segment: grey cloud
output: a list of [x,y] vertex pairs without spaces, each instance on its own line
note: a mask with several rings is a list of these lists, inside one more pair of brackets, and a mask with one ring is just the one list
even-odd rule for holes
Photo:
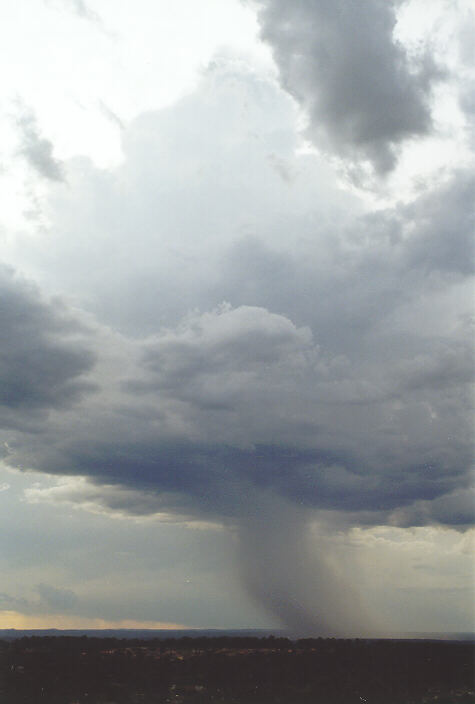
[[271,153],[268,157],[269,162],[272,166],[285,182],[290,184],[294,181],[295,175],[292,170],[291,165],[285,160],[276,156],[275,154]]
[[475,30],[475,12],[473,7],[468,6],[460,8],[458,28],[456,35],[456,39],[458,46],[458,55],[459,63],[455,78],[457,82],[459,105],[466,118],[466,131],[469,144],[473,152],[475,145],[475,78],[473,72],[473,68],[475,60],[475,51],[473,37]]
[[292,357],[296,366],[304,361],[305,353],[310,350],[312,335],[308,328],[298,329],[285,317],[269,313],[265,309],[247,306],[234,309],[227,303],[214,311],[198,316],[189,316],[178,330],[166,331],[148,344],[144,353],[143,366],[152,373],[142,385],[136,382],[132,389],[169,388],[176,394],[189,396],[199,383],[201,400],[206,389],[218,399],[221,393],[225,395],[241,389],[241,385],[256,377],[256,384],[263,372]]
[[473,234],[475,230],[475,208],[474,204],[475,184],[475,175],[470,171],[459,171],[450,180],[405,208],[403,213],[406,226],[414,224],[416,228],[407,245],[405,261],[409,267],[417,267],[425,272],[437,270],[464,275],[473,274],[475,264]]
[[7,426],[21,424],[27,421],[29,414],[36,411],[68,406],[93,387],[90,382],[80,377],[92,369],[94,355],[80,339],[84,329],[57,303],[49,303],[41,299],[37,289],[14,275],[9,269],[2,267],[0,271],[0,336],[1,340],[0,361],[0,411],[1,423]]
[[125,124],[115,112],[103,101],[99,100],[98,104],[101,111],[106,119],[112,123],[122,131],[125,129]]
[[[117,358],[108,393],[99,401],[85,401],[80,413],[52,419],[48,428],[27,441],[19,435],[9,440],[11,463],[56,474],[88,476],[94,489],[76,493],[77,501],[143,515],[169,511],[201,518],[240,521],[252,493],[277,497],[306,508],[345,513],[356,522],[389,522],[392,512],[466,488],[471,456],[470,401],[466,389],[471,363],[467,297],[470,269],[463,255],[471,229],[469,176],[462,170],[407,204],[365,214],[349,195],[340,192],[319,158],[294,156],[296,140],[288,98],[267,83],[236,75],[208,75],[199,93],[162,112],[143,115],[123,131],[125,161],[116,170],[100,171],[85,159],[67,165],[73,188],[54,193],[52,251],[38,253],[39,266],[79,296],[88,281],[87,300],[100,320],[124,330],[116,343]],[[269,154],[286,161],[295,176],[291,186],[269,164]],[[203,126],[213,123],[212,137]]]
[[325,150],[333,149],[343,157],[369,159],[378,171],[385,172],[393,168],[396,158],[396,148],[407,138],[429,134],[432,124],[429,101],[432,84],[442,74],[427,53],[412,65],[401,46],[393,40],[398,2],[374,0],[363,3],[348,2],[344,0],[299,0],[289,3],[284,0],[259,0],[261,32],[264,39],[270,43],[279,69],[282,85],[305,109],[309,117],[308,135]]
[[[80,506],[94,513],[104,513],[118,515],[126,515],[145,516],[161,513],[161,521],[165,520],[164,515],[172,502],[170,496],[149,491],[142,491],[119,484],[98,484],[81,477],[79,481],[68,481],[52,487],[44,488],[33,487],[25,490],[25,497],[30,504],[45,503],[65,503],[75,506]],[[178,521],[177,514],[170,515],[170,520]]]
[[41,176],[51,181],[61,182],[65,181],[62,165],[53,155],[53,144],[47,139],[41,136],[37,123],[35,115],[30,111],[24,111],[23,115],[18,119],[18,124],[21,131],[22,139],[22,144],[20,152],[33,169]]
[[408,204],[397,204],[391,208],[361,215],[355,214],[351,223],[333,229],[317,222],[306,222],[297,217],[288,225],[308,234],[304,245],[290,252],[270,246],[261,239],[248,237],[237,241],[227,250],[222,265],[222,279],[219,284],[221,294],[234,301],[276,307],[297,322],[309,324],[325,346],[337,344],[340,349],[351,342],[342,340],[342,336],[350,336],[353,350],[365,340],[363,335],[389,315],[407,306],[417,307],[417,299],[423,300],[432,292],[448,292],[452,284],[469,280],[473,270],[473,250],[474,212],[472,195],[475,187],[472,173],[461,169]]
[[91,12],[84,1],[85,0],[70,0],[70,4],[74,9],[77,14],[82,17],[89,18],[91,14]]
[[459,15],[459,23],[457,36],[458,42],[458,52],[461,62],[468,67],[472,67],[475,61],[475,49],[473,45],[473,34],[475,30],[475,12],[473,8],[467,5]]
[[[358,512],[376,511],[378,520],[397,508],[407,506],[416,501],[435,499],[465,484],[470,451],[464,405],[456,392],[455,403],[446,403],[446,384],[454,391],[459,381],[450,368],[445,384],[427,392],[425,384],[408,383],[409,373],[405,368],[388,375],[383,367],[375,374],[375,368],[325,357],[315,344],[308,329],[295,327],[288,319],[257,308],[224,306],[211,313],[190,315],[176,330],[166,329],[147,343],[135,379],[123,384],[123,396],[118,406],[91,412],[89,417],[73,418],[74,432],[63,426],[27,443],[12,443],[11,462],[53,473],[89,476],[98,485],[117,485],[148,494],[145,501],[140,495],[104,490],[104,503],[115,510],[148,513],[167,511],[203,518],[239,520],[246,512],[246,504],[254,491],[279,495],[292,502],[310,508]],[[418,374],[418,368],[408,358],[410,373]],[[132,409],[138,405],[146,412],[136,417]]]
[[26,610],[29,606],[28,600],[22,597],[13,596],[7,593],[0,592],[0,609],[9,610]]
[[[440,523],[465,527],[465,506],[449,497],[463,497],[470,481],[468,470],[473,455],[468,387],[471,369],[468,291],[471,271],[462,257],[470,226],[468,176],[461,171],[408,204],[366,213],[337,188],[319,158],[295,156],[289,99],[265,83],[234,76],[208,77],[202,92],[163,112],[144,115],[123,131],[125,161],[116,169],[98,170],[85,159],[67,164],[71,189],[53,189],[51,250],[37,253],[40,268],[95,311],[105,340],[107,324],[122,328],[106,346],[96,341],[98,360],[91,374],[103,389],[66,413],[55,414],[34,434],[8,433],[9,464],[70,478],[57,487],[29,491],[29,501],[65,501],[99,513],[219,522],[237,533],[242,576],[249,594],[262,605],[265,590],[273,616],[299,633],[310,624],[321,632],[347,629],[351,620],[340,604],[349,605],[350,615],[361,611],[351,590],[337,590],[338,570],[320,547],[310,554],[305,545],[308,522],[315,517],[345,525]],[[269,162],[269,153],[286,162],[294,177],[290,185]],[[267,556],[279,556],[281,563],[262,571]],[[460,210],[449,218],[444,206]],[[290,574],[280,569],[279,564],[292,565]],[[242,106],[251,103],[251,115]]]
[[78,603],[78,597],[72,590],[56,587],[45,583],[41,583],[36,586],[34,590],[37,595],[35,598],[29,598],[13,596],[7,593],[0,593],[0,608],[2,609],[18,611],[29,614],[40,613],[45,610],[49,612],[67,612],[73,610]]
[[475,81],[469,81],[460,86],[459,93],[459,103],[461,108],[468,118],[469,124],[469,129],[474,129],[473,125],[475,112]]
[[[99,485],[82,493],[50,493],[50,500],[75,501],[86,506],[107,508],[114,512],[147,515],[172,512],[179,516],[202,519],[240,521],[246,514],[246,504],[252,494],[259,491],[281,496],[293,503],[313,509],[353,512],[354,522],[360,522],[357,512],[362,512],[362,523],[368,523],[368,511],[374,511],[372,522],[386,521],[392,510],[419,500],[431,500],[461,485],[465,467],[461,466],[457,472],[435,465],[425,465],[395,468],[392,472],[367,468],[359,455],[345,456],[349,468],[331,464],[332,458],[320,450],[299,451],[292,447],[280,446],[260,446],[247,450],[222,445],[178,443],[172,445],[151,440],[138,446],[132,440],[113,443],[95,440],[93,448],[69,445],[54,456],[39,457],[35,465],[51,472],[79,474],[91,477]],[[113,489],[114,483],[125,488],[120,491]]]
[[78,596],[71,590],[57,587],[47,584],[41,583],[37,585],[36,590],[40,598],[41,605],[47,606],[48,610],[61,612],[68,611],[75,607],[78,602]]
[[419,501],[408,507],[394,511],[391,517],[391,522],[395,525],[401,526],[416,525],[425,525],[435,523],[466,527],[474,526],[475,518],[475,490],[469,486],[462,490],[458,490],[430,501]]
[[[430,392],[431,390],[436,393],[445,388],[468,388],[474,377],[474,355],[470,340],[472,336],[470,333],[463,338],[450,344],[445,341],[433,341],[429,349],[422,351],[415,357],[400,364],[395,371],[397,375],[404,380],[404,386],[409,390],[423,389]],[[467,325],[467,329],[469,332],[473,325]]]
[[[103,29],[103,23],[99,14],[93,10],[85,0],[59,0],[60,3],[80,18],[94,23]],[[52,0],[44,0],[45,4],[49,4]]]
[[[352,216],[359,207],[354,198],[334,188],[331,171],[318,160],[293,155],[297,141],[292,126],[293,113],[290,99],[275,86],[246,74],[209,72],[199,92],[162,111],[143,114],[123,130],[124,163],[114,170],[97,170],[87,158],[68,161],[69,189],[57,189],[50,203],[52,210],[48,249],[29,240],[23,251],[32,268],[46,272],[56,288],[72,294],[104,321],[126,333],[141,336],[155,332],[162,325],[173,325],[192,309],[210,310],[225,299],[234,304],[262,305],[255,300],[241,301],[229,296],[222,281],[223,259],[230,247],[241,240],[244,234],[287,257],[289,233],[299,230],[302,240],[321,242],[321,256],[328,248],[330,224]],[[291,187],[269,162],[269,154],[286,161],[295,175]],[[274,301],[263,306],[281,313]],[[214,124],[212,135],[207,128]]]

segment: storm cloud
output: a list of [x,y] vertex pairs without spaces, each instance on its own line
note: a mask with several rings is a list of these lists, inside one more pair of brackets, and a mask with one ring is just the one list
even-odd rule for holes
[[0,423],[5,426],[27,423],[40,412],[68,407],[87,392],[94,389],[94,384],[84,378],[94,364],[94,354],[85,343],[85,327],[58,301],[52,302],[42,299],[37,288],[14,274],[9,268],[0,267],[0,328],[1,332],[0,371]]
[[[337,561],[324,552],[322,541],[308,542],[311,525],[324,532],[357,525],[416,526],[431,524],[466,528],[470,520],[468,494],[472,456],[470,383],[473,377],[471,305],[474,176],[462,165],[434,175],[403,199],[383,199],[371,205],[338,179],[322,155],[301,151],[296,108],[288,92],[305,108],[309,119],[308,134],[326,152],[337,154],[348,167],[368,159],[380,175],[392,169],[403,141],[431,133],[430,89],[441,73],[427,53],[411,60],[394,38],[397,3],[285,2],[261,0],[259,20],[264,38],[272,45],[284,92],[271,78],[258,76],[238,62],[217,61],[204,72],[197,89],[172,105],[136,116],[121,128],[122,160],[105,170],[82,156],[57,164],[52,145],[43,141],[34,120],[23,123],[25,155],[47,182],[64,177],[69,187],[52,188],[46,195],[48,243],[18,232],[25,268],[51,291],[63,291],[64,300],[54,299],[2,269],[2,334],[0,407],[8,465],[58,477],[57,485],[27,489],[28,501],[66,502],[100,513],[224,525],[236,539],[240,575],[250,595],[296,632],[344,633],[360,625],[351,623],[359,601],[342,582]],[[70,595],[42,588],[41,600],[72,605]]]
[[56,423],[51,419],[49,430],[26,444],[11,442],[12,462],[48,472],[89,476],[95,483],[116,484],[150,494],[142,510],[150,513],[170,510],[190,517],[239,520],[254,490],[274,494],[306,508],[356,512],[362,511],[365,523],[373,510],[375,522],[390,520],[392,511],[416,502],[432,500],[468,485],[467,464],[470,460],[469,424],[465,416],[469,405],[463,390],[471,375],[470,354],[463,341],[441,345],[438,359],[432,339],[425,352],[421,344],[405,358],[368,368],[367,361],[328,357],[316,345],[308,328],[296,328],[289,319],[255,307],[232,308],[227,304],[210,313],[190,315],[178,328],[165,330],[137,348],[137,363],[129,368],[130,377],[120,380],[115,403],[91,405],[87,414],[62,414]]
[[[273,187],[283,189],[279,213],[263,211],[255,222],[258,233],[250,236],[216,205],[216,191],[236,214],[241,204],[228,199],[236,180],[243,182],[243,174],[230,168],[217,186],[213,170],[226,148],[228,163],[238,162],[249,139],[248,126],[237,127],[229,144],[228,125],[241,108],[241,99],[257,91],[259,97],[247,121],[261,132],[261,146],[241,168],[253,175],[253,203],[270,197],[259,185],[259,170],[269,175],[269,147],[296,170],[309,169],[306,157],[292,157],[286,140],[276,136],[275,125],[266,125],[263,110],[286,101],[272,88],[258,84],[252,76],[223,73],[206,78],[201,93],[187,98],[171,110],[146,115],[124,132],[127,162],[106,175],[83,163],[79,175],[69,168],[75,190],[55,194],[56,219],[70,237],[51,232],[56,247],[54,261],[41,251],[42,267],[55,266],[59,255],[67,264],[73,294],[89,270],[89,293],[103,301],[94,312],[106,322],[118,320],[123,333],[112,333],[100,322],[86,350],[58,340],[65,332],[51,310],[22,288],[11,295],[9,321],[20,316],[25,321],[17,333],[6,336],[4,406],[65,406],[87,389],[80,375],[90,369],[95,355],[97,370],[89,378],[101,391],[56,418],[35,439],[9,438],[10,462],[52,473],[87,476],[95,483],[149,493],[147,500],[131,499],[131,511],[176,511],[182,515],[220,519],[240,516],[253,489],[272,493],[300,506],[348,513],[365,523],[391,521],[393,512],[416,502],[431,501],[466,487],[471,456],[469,383],[473,368],[467,298],[471,269],[467,254],[473,222],[470,194],[474,179],[460,170],[411,202],[367,213],[359,211],[350,198],[323,184],[324,203],[291,192],[294,186],[271,174]],[[211,118],[218,103],[210,103],[210,89],[222,95],[226,119],[220,118],[203,167],[202,142],[193,140],[180,153],[181,131],[192,116],[195,126]],[[175,148],[175,171],[162,183],[160,159],[149,159],[152,153]],[[102,214],[100,228],[87,218],[95,211],[82,207],[91,196]],[[119,294],[117,277],[127,284],[120,312],[113,297]],[[351,219],[334,220],[342,202],[353,210]],[[129,174],[130,198],[124,203],[121,194],[124,173]],[[154,270],[153,301],[141,287]],[[186,186],[187,209],[177,208]],[[196,300],[195,310],[185,311],[190,296]],[[164,219],[165,196],[173,215]],[[184,187],[181,173],[193,164]],[[95,226],[94,250],[88,237]],[[124,503],[127,493],[110,499]],[[131,228],[140,235],[131,244]],[[69,247],[74,238],[74,264]]]

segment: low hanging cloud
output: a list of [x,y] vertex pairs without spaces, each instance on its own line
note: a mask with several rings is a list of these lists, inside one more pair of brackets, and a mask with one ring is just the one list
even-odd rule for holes
[[369,160],[378,172],[383,173],[393,168],[396,162],[398,146],[406,139],[427,135],[432,129],[430,98],[433,82],[441,77],[441,71],[427,52],[411,62],[400,44],[395,41],[393,35],[396,22],[396,11],[401,2],[375,0],[359,3],[342,0],[299,0],[289,3],[284,0],[257,0],[262,38],[271,45],[283,87],[303,106],[309,118],[308,136],[325,151],[334,151],[344,158]]
[[[395,366],[368,369],[365,363],[327,357],[316,345],[309,330],[295,327],[289,319],[260,308],[223,306],[210,313],[191,315],[175,330],[167,329],[145,343],[136,365],[128,371],[136,376],[120,381],[121,393],[109,407],[91,406],[88,414],[63,416],[38,438],[10,443],[13,463],[47,472],[87,476],[99,484],[120,485],[157,497],[143,504],[145,513],[169,510],[201,518],[240,519],[253,492],[270,492],[306,508],[364,513],[364,523],[372,510],[375,522],[390,520],[391,511],[418,501],[432,500],[468,485],[467,464],[470,459],[468,424],[464,417],[463,390],[472,372],[455,345],[442,347],[440,364],[432,350],[431,359],[412,355]],[[448,387],[456,404],[447,401]],[[453,437],[440,436],[452,431]]]
[[78,601],[78,597],[72,590],[53,586],[45,583],[41,583],[37,585],[36,590],[40,599],[40,604],[45,606],[49,611],[66,612],[74,608]]
[[0,609],[13,610],[28,614],[57,613],[65,613],[73,611],[78,602],[78,597],[72,590],[43,583],[39,583],[34,589],[35,597],[28,599],[24,597],[17,597],[7,593],[0,593]]

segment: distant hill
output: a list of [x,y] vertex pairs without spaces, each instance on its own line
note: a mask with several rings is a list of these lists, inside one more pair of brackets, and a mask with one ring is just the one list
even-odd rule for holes
[[265,637],[271,635],[283,635],[285,631],[263,629],[139,629],[51,629],[0,629],[0,640],[11,640],[26,637],[66,636],[129,639],[142,639],[197,637],[217,637],[221,636],[240,637]]
[[[80,637],[85,636],[95,638],[138,639],[142,640],[159,638],[161,639],[189,637],[193,638],[230,636],[228,637],[256,637],[263,638],[271,635],[290,637],[288,632],[282,629],[148,629],[24,629],[20,630],[14,629],[0,629],[0,640],[13,640],[25,637],[67,636]],[[402,633],[383,636],[384,639],[405,640],[421,639],[430,640],[475,641],[475,633]],[[377,635],[369,640],[378,640]]]

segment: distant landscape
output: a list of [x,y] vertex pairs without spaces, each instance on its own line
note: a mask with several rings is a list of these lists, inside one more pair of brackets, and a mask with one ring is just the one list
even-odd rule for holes
[[[270,636],[289,637],[288,632],[284,629],[267,629],[263,628],[233,629],[128,629],[58,629],[54,628],[44,629],[19,629],[9,628],[0,630],[0,640],[9,640],[30,637],[59,637],[64,636],[79,637],[86,636],[90,638],[146,639],[164,639],[190,637],[194,638],[227,636],[232,637],[266,637]],[[475,633],[471,632],[452,633],[438,632],[425,633],[419,632],[410,632],[408,633],[394,633],[387,637],[395,639],[411,639],[462,641],[475,641]]]
[[193,637],[186,632],[149,632],[146,637],[137,637],[137,631],[94,631],[72,636],[60,631],[52,631],[55,635],[31,635],[10,629],[10,640],[0,640],[0,701],[4,704],[169,704],[317,704],[358,704],[362,702],[386,704],[473,704],[475,697],[473,677],[474,640],[360,639],[309,638],[294,640],[276,635],[218,635],[210,631],[195,632]]

